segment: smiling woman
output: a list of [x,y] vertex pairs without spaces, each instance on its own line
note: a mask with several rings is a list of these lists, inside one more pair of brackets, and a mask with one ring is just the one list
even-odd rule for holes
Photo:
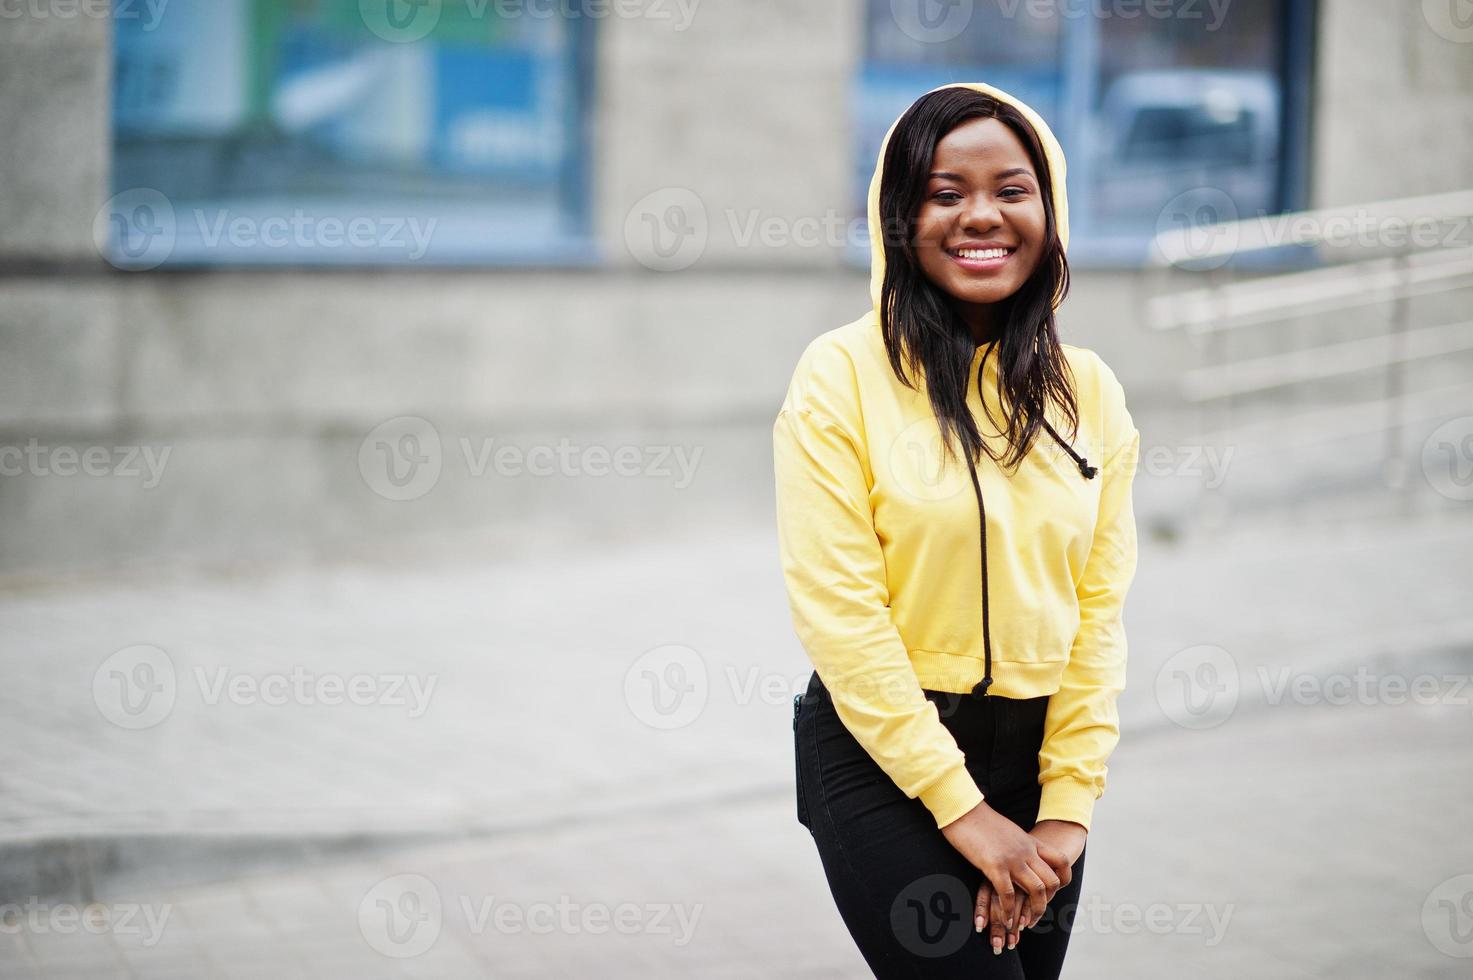
[[793,714],[799,820],[812,834],[839,913],[876,976],[1055,978],[1060,973],[1082,880],[1086,836],[1118,735],[1117,697],[1124,684],[1125,640],[1120,613],[1137,561],[1131,486],[1140,443],[1117,378],[1093,352],[1060,342],[1054,312],[1068,291],[1068,217],[1063,150],[1039,115],[1003,91],[981,84],[945,86],[920,98],[891,129],[870,187],[873,311],[813,340],[799,361],[773,430],[780,552],[794,626],[816,669]]
[[1014,133],[995,118],[978,118],[956,128],[937,145],[926,199],[916,219],[916,247],[925,276],[950,294],[980,343],[998,338],[998,325],[989,323],[988,308],[1018,291],[1037,264],[1047,229],[1047,213],[1026,149]]
[[1009,461],[1019,462],[1037,438],[1048,402],[1054,403],[1071,426],[1078,424],[1073,394],[1052,314],[1068,292],[1067,207],[1063,193],[1064,160],[1051,134],[1046,146],[1025,113],[1011,103],[960,87],[946,87],[920,100],[901,120],[886,145],[878,194],[883,260],[874,267],[881,294],[876,299],[888,345],[929,379],[929,395],[945,435],[955,434],[970,453],[984,447],[965,405],[967,377],[948,369],[960,349],[970,357],[973,345],[996,343],[1008,413],[1003,430],[1013,450]]

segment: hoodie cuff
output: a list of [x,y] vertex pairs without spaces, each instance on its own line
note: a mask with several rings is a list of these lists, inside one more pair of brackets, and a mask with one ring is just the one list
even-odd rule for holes
[[919,793],[918,797],[931,813],[939,828],[944,827],[963,816],[983,801],[984,796],[964,764],[958,764],[933,784]]
[[1070,821],[1081,824],[1088,832],[1094,806],[1097,798],[1093,785],[1070,777],[1060,777],[1043,783],[1037,821],[1052,819]]

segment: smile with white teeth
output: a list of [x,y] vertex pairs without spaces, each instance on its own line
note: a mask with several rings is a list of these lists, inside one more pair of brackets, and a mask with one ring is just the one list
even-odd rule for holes
[[960,258],[976,260],[982,260],[1006,257],[1013,249],[1003,248],[993,248],[991,249],[959,249],[953,250],[953,254]]

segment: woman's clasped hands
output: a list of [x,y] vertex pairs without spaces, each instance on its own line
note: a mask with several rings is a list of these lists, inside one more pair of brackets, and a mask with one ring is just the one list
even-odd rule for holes
[[1072,880],[1072,867],[1083,850],[1088,831],[1083,826],[1069,821],[1043,820],[1027,832],[984,802],[941,829],[949,842],[986,876],[975,902],[975,923],[978,933],[990,927],[994,953],[1016,946],[1022,931],[1040,921],[1056,892]]

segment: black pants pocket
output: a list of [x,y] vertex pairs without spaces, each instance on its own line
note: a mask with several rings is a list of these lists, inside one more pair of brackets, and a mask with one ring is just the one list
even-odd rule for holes
[[798,822],[807,829],[810,829],[807,803],[804,790],[802,742],[802,737],[800,725],[804,695],[798,693],[793,700],[793,727],[794,741],[796,814]]

